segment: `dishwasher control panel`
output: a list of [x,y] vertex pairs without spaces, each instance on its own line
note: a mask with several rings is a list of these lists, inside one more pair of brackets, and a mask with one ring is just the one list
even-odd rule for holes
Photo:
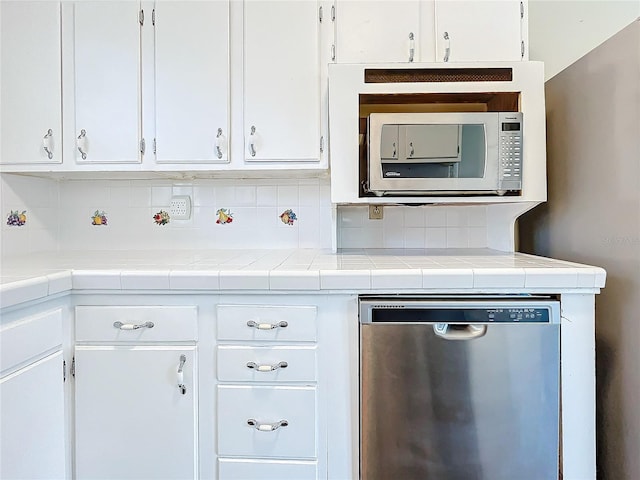
[[542,302],[504,300],[478,301],[441,301],[414,299],[369,299],[360,300],[360,323],[457,323],[464,324],[499,323],[542,323],[555,324],[560,323],[560,307],[558,301],[550,300]]

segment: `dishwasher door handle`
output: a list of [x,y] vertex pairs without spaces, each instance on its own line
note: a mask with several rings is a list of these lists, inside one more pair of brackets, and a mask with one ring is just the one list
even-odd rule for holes
[[484,336],[487,331],[487,325],[461,324],[437,323],[433,325],[434,334],[442,338],[448,340],[472,340]]

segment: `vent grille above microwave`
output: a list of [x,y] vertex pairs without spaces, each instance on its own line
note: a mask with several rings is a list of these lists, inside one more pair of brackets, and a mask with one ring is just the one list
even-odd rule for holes
[[364,74],[365,83],[404,83],[427,82],[481,82],[512,81],[513,77],[513,73],[511,68],[436,68],[422,69],[416,68],[414,69],[365,69]]

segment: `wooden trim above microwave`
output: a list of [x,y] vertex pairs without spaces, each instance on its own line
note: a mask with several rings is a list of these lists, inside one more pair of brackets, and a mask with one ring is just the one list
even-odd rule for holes
[[439,112],[516,112],[520,111],[520,92],[470,92],[466,93],[410,93],[388,94],[359,94],[359,117],[364,118],[371,113],[392,113],[411,112],[416,113]]

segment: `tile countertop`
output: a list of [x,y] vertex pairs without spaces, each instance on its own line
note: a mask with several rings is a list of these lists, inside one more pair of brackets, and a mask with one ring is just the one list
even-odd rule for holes
[[573,289],[586,289],[596,292],[605,285],[606,272],[601,268],[519,253],[508,253],[487,249],[351,249],[333,253],[327,250],[290,249],[286,250],[127,251],[59,252],[4,259],[0,271],[0,306],[5,307],[71,290],[209,290],[312,291],[335,290],[349,292],[419,290],[433,293],[467,290],[499,292],[508,290],[513,293],[542,290],[552,293]]

